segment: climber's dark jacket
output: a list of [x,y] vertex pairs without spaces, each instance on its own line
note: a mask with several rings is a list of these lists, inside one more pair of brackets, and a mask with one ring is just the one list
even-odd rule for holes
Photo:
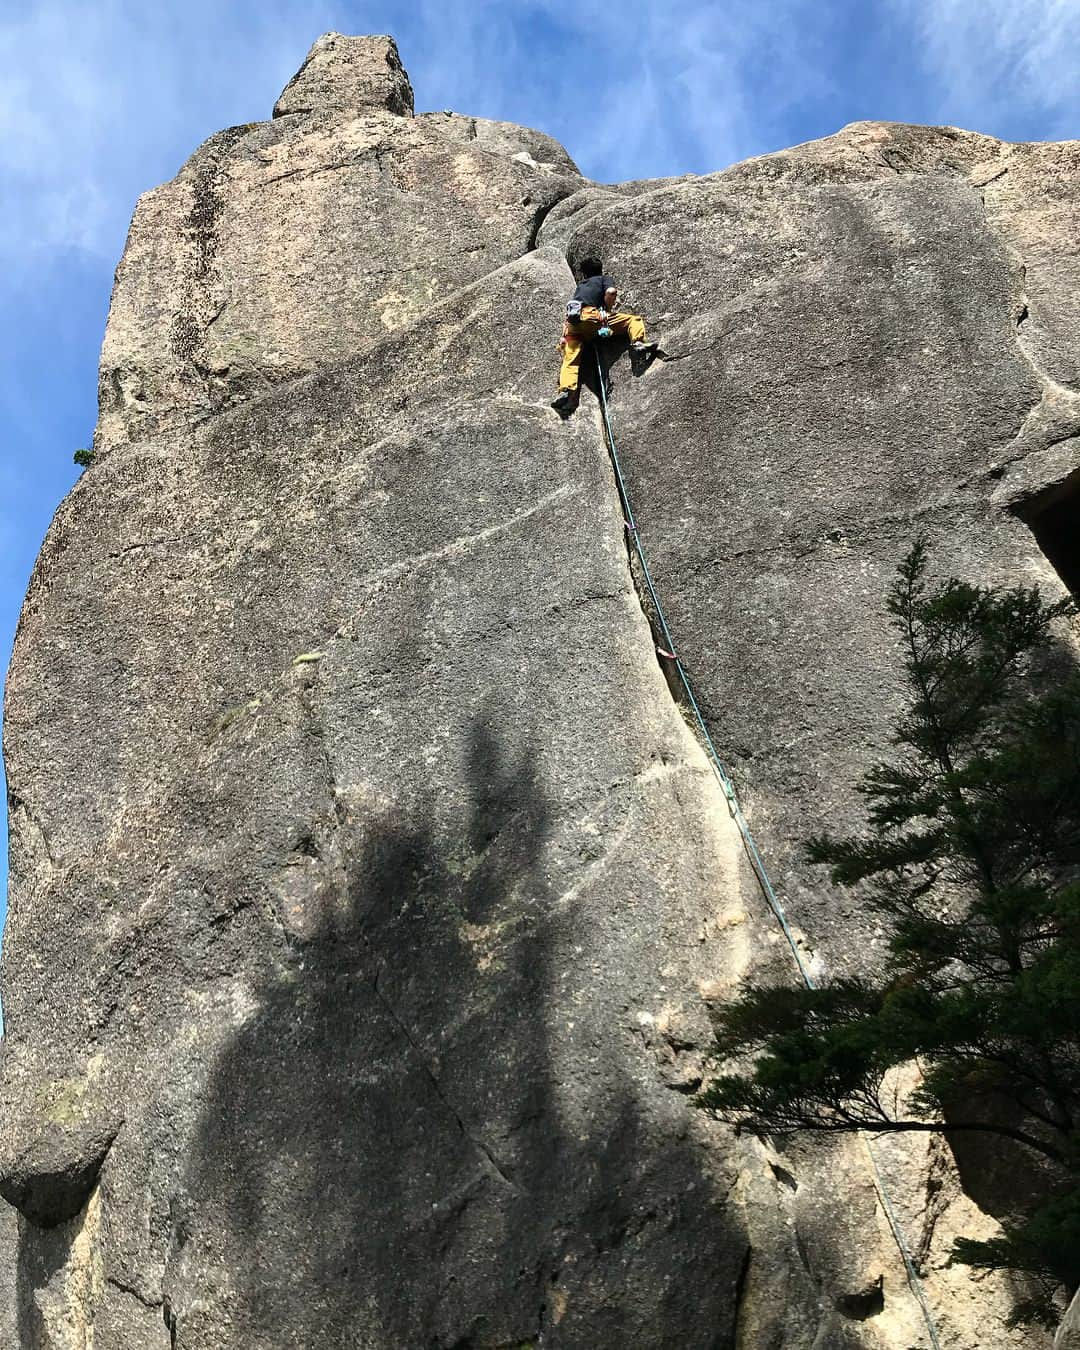
[[578,285],[574,293],[573,299],[579,301],[584,305],[588,305],[597,308],[603,308],[604,297],[606,289],[615,288],[615,282],[611,277],[599,275],[587,278]]

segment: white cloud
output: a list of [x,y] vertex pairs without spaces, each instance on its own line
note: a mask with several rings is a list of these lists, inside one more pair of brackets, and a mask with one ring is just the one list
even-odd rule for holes
[[925,69],[932,76],[932,98],[943,119],[980,129],[991,127],[1004,112],[1014,120],[1023,110],[1038,121],[1040,139],[1080,135],[1077,94],[1080,77],[1080,0],[893,0],[893,9],[905,20],[914,23],[923,47]]
[[230,122],[266,117],[277,91],[293,73],[313,38],[330,27],[349,32],[393,31],[398,35],[421,105],[516,117],[558,134],[590,173],[610,178],[713,169],[782,141],[784,112],[821,88],[824,53],[812,41],[814,7],[806,0],[730,0],[721,7],[696,0],[640,0],[617,11],[599,0],[537,0],[525,7],[498,0],[375,0],[163,0],[38,0],[0,13],[0,182],[7,207],[0,223],[0,268],[45,266],[57,250],[74,249],[114,262],[137,194],[174,173],[198,140]]
[[115,260],[137,192],[172,174],[198,139],[230,121],[266,116],[275,93],[296,67],[313,37],[340,17],[341,7],[328,1],[244,0],[225,7],[213,0],[148,5],[131,0],[40,0],[26,8],[8,10],[0,19],[0,68],[5,72],[0,97],[0,173],[6,210],[0,225],[0,265],[33,267],[52,251],[73,248]]
[[[449,6],[442,0],[418,0],[415,30],[405,32],[404,55],[423,106],[456,106],[471,113],[495,104],[522,109],[518,116],[559,136],[588,174],[611,179],[717,169],[783,139],[771,134],[795,104],[821,92],[826,55],[813,33],[818,6],[807,0],[729,0],[722,5],[693,0],[643,0],[615,7],[606,0],[535,0],[526,10],[499,0],[480,0]],[[530,37],[542,27],[549,43],[539,54]]]

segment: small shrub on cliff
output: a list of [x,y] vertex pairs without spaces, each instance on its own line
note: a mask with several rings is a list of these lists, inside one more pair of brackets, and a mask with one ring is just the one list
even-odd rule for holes
[[93,461],[95,453],[93,449],[83,448],[79,448],[74,452],[73,457],[74,463],[79,466],[85,468],[89,467]]
[[[953,1256],[972,1265],[1016,1269],[1074,1288],[1080,1281],[1080,677],[1053,649],[1052,624],[1073,609],[1071,602],[1046,604],[1034,588],[988,590],[956,581],[928,584],[925,543],[919,540],[900,568],[887,605],[901,640],[909,701],[894,730],[895,752],[868,772],[860,786],[868,811],[868,829],[857,837],[816,836],[806,845],[811,861],[829,865],[835,885],[861,886],[886,923],[889,957],[880,977],[832,980],[819,989],[758,986],[721,1010],[714,1054],[725,1070],[699,1098],[700,1103],[761,1134],[797,1131],[940,1131],[954,1140],[973,1131],[998,1136],[1037,1161],[1037,1200],[994,1241],[960,1240]],[[889,1071],[912,1060],[922,1068],[921,1085],[902,1113],[884,1086]]]

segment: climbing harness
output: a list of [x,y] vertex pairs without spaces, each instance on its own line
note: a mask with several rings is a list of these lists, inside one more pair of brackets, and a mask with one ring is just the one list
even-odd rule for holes
[[[679,657],[649,566],[631,503],[611,424],[604,370],[598,347],[594,347],[604,427],[628,539],[637,557],[664,645],[656,645],[657,654],[671,664],[683,691],[711,765],[739,831],[746,854],[767,902],[784,935],[804,984],[812,991],[818,986],[806,963],[781,901],[772,884],[748,823],[739,804],[733,781],[720,757],[705,721],[686,670]],[[926,1298],[918,1272],[869,1140],[861,1134],[869,1159],[875,1189],[892,1236],[901,1256],[910,1290],[920,1309],[933,1350],[942,1350],[934,1318]]]

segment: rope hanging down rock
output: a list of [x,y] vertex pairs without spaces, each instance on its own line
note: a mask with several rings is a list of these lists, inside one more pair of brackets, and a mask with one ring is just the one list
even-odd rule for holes
[[[732,779],[720,757],[700,709],[688,675],[679,657],[649,566],[629,495],[611,424],[605,376],[598,346],[594,344],[601,407],[607,442],[630,547],[636,555],[664,645],[655,647],[659,656],[670,662],[680,684],[714,772],[739,831],[743,845],[763,894],[786,939],[802,980],[811,991],[818,987],[804,958],[781,901],[772,883],[747,821],[740,807]],[[868,1139],[863,1135],[876,1193],[904,1265],[909,1286],[922,1314],[933,1350],[942,1350],[934,1318],[883,1177]]]

